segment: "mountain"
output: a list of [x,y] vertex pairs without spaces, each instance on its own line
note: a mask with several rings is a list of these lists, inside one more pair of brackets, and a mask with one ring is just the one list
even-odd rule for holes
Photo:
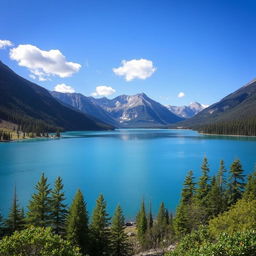
[[[209,131],[226,134],[225,133],[231,134],[231,132],[225,132],[225,130],[229,130],[233,133],[237,130],[241,134],[252,134],[252,132],[248,132],[248,129],[253,130],[253,133],[256,132],[256,93],[256,80],[253,80],[236,91],[230,94],[222,99],[218,102],[208,107],[190,119],[179,123],[178,126],[189,127],[195,128],[203,131],[207,130],[204,127],[208,126],[207,131],[211,132]],[[215,125],[216,128],[212,129]],[[233,127],[231,130],[231,126]]]
[[93,130],[112,129],[112,126],[93,120],[93,118],[87,116],[83,113],[65,106],[59,102],[44,88],[21,77],[15,73],[0,61],[0,120],[4,120],[21,125],[28,128],[36,127],[40,127],[44,130],[53,131],[57,129],[68,130]]
[[114,126],[118,126],[117,122],[111,117],[111,115],[96,103],[93,97],[87,97],[79,93],[64,93],[53,91],[52,90],[51,95],[62,102],[71,106],[90,116],[94,117],[104,122]]
[[124,95],[119,96],[113,99],[102,98],[100,99],[94,99],[94,101],[106,111],[118,122],[120,127],[156,127],[177,122],[183,120],[183,118],[179,117],[171,112],[164,106],[148,97],[145,93],[140,93],[132,96]]
[[143,93],[131,96],[126,95],[122,95],[117,97],[113,99],[109,99],[105,97],[99,98],[87,97],[81,94],[73,93],[65,93],[51,92],[53,96],[57,98],[57,99],[78,109],[85,113],[90,115],[105,122],[121,128],[128,128],[151,127],[158,127],[184,120],[184,119],[179,117],[172,113],[165,107],[159,103],[151,99],[145,94]]
[[194,116],[203,110],[206,106],[201,104],[197,102],[193,102],[187,106],[175,106],[167,105],[166,107],[173,113],[180,117],[185,118],[190,118]]

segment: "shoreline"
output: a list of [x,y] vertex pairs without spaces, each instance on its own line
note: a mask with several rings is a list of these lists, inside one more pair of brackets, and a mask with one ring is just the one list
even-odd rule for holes
[[221,136],[236,137],[245,137],[252,138],[256,138],[256,136],[250,135],[239,135],[225,134],[214,134],[199,132],[198,130],[198,133],[202,135],[213,136]]

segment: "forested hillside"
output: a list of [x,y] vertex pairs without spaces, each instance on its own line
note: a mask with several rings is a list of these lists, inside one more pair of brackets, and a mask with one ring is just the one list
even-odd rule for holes
[[47,132],[59,130],[92,130],[111,129],[112,127],[103,123],[96,121],[82,113],[74,110],[63,105],[53,98],[47,90],[19,76],[0,61],[0,126],[1,124],[1,119],[18,125],[20,130],[27,132]]
[[176,125],[178,126],[185,127],[195,129],[205,133],[220,134],[245,135],[256,136],[256,127],[255,123],[256,117],[256,80],[254,80],[224,98],[218,102],[205,109],[198,114],[194,117],[190,119],[180,123]]

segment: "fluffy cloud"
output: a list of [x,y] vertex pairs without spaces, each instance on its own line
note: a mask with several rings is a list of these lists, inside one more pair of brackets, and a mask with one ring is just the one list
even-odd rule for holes
[[136,78],[141,79],[145,79],[151,76],[156,70],[157,69],[153,66],[153,62],[149,60],[145,59],[135,59],[128,61],[124,60],[121,62],[122,64],[120,67],[112,69],[115,74],[119,76],[124,76],[126,81],[130,81]]
[[4,49],[3,48],[12,46],[13,44],[11,41],[7,40],[0,40],[0,49]]
[[76,72],[78,72],[81,67],[81,65],[77,63],[67,61],[65,56],[58,50],[54,50],[44,51],[33,45],[28,44],[26,45],[20,45],[17,47],[10,50],[10,58],[17,61],[20,66],[26,67],[31,71],[32,75],[42,81],[49,80],[49,76],[55,75],[63,78],[72,76]]
[[61,84],[59,84],[54,87],[54,91],[64,93],[74,93],[75,91],[76,90],[72,87],[63,83]]
[[109,96],[115,93],[116,91],[116,90],[109,86],[97,86],[95,90],[96,91],[92,93],[92,96]]
[[185,94],[184,92],[180,92],[177,96],[178,98],[182,98],[186,95]]

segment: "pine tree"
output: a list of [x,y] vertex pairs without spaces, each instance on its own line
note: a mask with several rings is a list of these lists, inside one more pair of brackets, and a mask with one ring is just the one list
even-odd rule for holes
[[130,255],[131,250],[130,246],[128,242],[128,237],[124,230],[125,230],[125,220],[122,211],[121,207],[118,205],[115,211],[114,215],[112,219],[111,232],[111,244],[112,256],[126,256]]
[[101,194],[98,198],[96,202],[96,206],[93,212],[92,221],[90,228],[92,234],[91,255],[98,256],[106,255],[110,255],[111,252],[110,247],[110,242],[109,223],[109,219],[108,215],[106,211],[106,202],[104,199],[103,195]]
[[228,195],[229,193],[229,198],[228,202],[230,206],[231,205],[237,202],[237,200],[241,198],[244,190],[245,185],[244,180],[245,174],[244,176],[242,166],[239,160],[235,160],[232,164],[230,169],[229,186]]
[[7,231],[9,235],[16,231],[20,230],[24,228],[25,220],[24,213],[23,211],[19,206],[16,192],[16,188],[15,188],[13,201],[12,206],[9,213],[8,217],[5,223]]
[[203,203],[203,200],[207,195],[209,191],[209,186],[208,181],[209,183],[209,177],[208,172],[209,174],[208,160],[205,156],[201,167],[202,173],[202,175],[199,180],[198,185],[197,194],[196,192],[197,198],[198,200]]
[[174,228],[175,232],[178,237],[182,237],[190,232],[191,232],[191,228],[190,221],[188,213],[188,206],[184,204],[181,203],[177,208],[175,217],[173,223],[174,221]]
[[220,166],[217,174],[217,178],[216,180],[217,184],[220,188],[222,192],[225,190],[226,182],[227,184],[225,177],[226,170],[224,165],[224,161],[222,159],[220,162]]
[[248,178],[247,182],[245,186],[245,190],[243,196],[246,200],[256,200],[256,171],[254,171],[250,176],[249,174]]
[[219,186],[219,185],[216,180],[216,177],[214,176],[211,183],[210,190],[207,196],[207,210],[208,214],[207,218],[215,217],[216,216],[223,211],[223,199],[221,189]]
[[141,244],[143,245],[145,241],[145,236],[147,229],[147,220],[145,206],[144,199],[141,204],[140,210],[136,217],[137,231],[138,238]]
[[151,201],[150,203],[149,210],[147,220],[147,229],[150,230],[153,226],[153,221],[152,210]]
[[166,207],[165,212],[165,216],[167,225],[171,224],[170,223],[170,218],[168,209]]
[[63,185],[61,177],[57,177],[54,188],[51,192],[51,211],[50,215],[51,225],[53,229],[53,231],[57,234],[64,234],[65,228],[66,214],[67,216],[66,204],[64,204],[65,199],[63,189]]
[[158,213],[156,220],[156,223],[154,231],[155,231],[155,240],[157,240],[157,243],[158,245],[163,242],[164,238],[167,236],[168,230],[169,215],[167,210],[165,207],[164,203],[162,202],[160,205]]
[[72,244],[79,246],[84,254],[88,253],[89,247],[89,240],[88,219],[88,215],[87,211],[86,206],[82,192],[78,190],[72,202],[67,218],[67,228],[66,226],[67,240],[68,240],[72,242]]
[[0,212],[0,240],[5,234],[4,220],[2,215]]
[[181,198],[182,203],[189,204],[191,203],[195,192],[195,184],[194,182],[193,171],[189,171],[187,176],[186,176],[185,180],[183,184],[182,195],[182,200]]
[[50,191],[49,184],[47,184],[47,178],[46,178],[43,173],[39,181],[35,187],[37,191],[38,192],[32,195],[32,199],[29,204],[28,208],[27,219],[28,224],[33,224],[31,225],[45,227],[49,225],[49,216],[51,208],[50,203]]
[[164,227],[167,225],[166,211],[163,201],[160,205],[160,206],[157,217],[157,224]]

